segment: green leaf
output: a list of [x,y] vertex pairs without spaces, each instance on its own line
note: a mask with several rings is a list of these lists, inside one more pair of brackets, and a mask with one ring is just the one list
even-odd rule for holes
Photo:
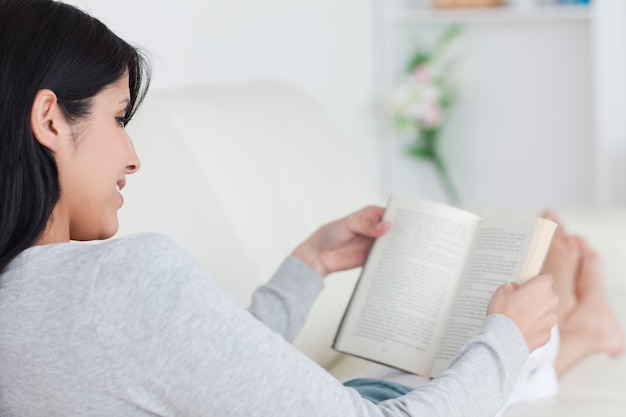
[[407,67],[407,72],[411,72],[412,71],[419,66],[427,63],[430,59],[430,55],[427,53],[421,51],[417,51],[410,60],[409,63]]

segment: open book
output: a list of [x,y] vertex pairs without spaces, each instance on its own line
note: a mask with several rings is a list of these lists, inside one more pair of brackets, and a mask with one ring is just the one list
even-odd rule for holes
[[498,286],[511,281],[523,282],[539,273],[557,227],[555,222],[540,217],[510,214],[506,215],[481,216],[440,203],[393,196],[389,201],[383,218],[392,222],[391,230],[375,241],[335,337],[333,349],[412,373],[433,377],[447,369],[453,357],[466,341],[478,331],[484,321],[489,301]]

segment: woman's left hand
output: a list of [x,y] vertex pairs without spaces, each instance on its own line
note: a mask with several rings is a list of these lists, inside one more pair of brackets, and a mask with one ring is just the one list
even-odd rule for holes
[[332,272],[353,268],[363,265],[375,238],[382,236],[390,227],[390,222],[382,220],[384,208],[376,206],[368,206],[348,216],[325,225],[321,227],[295,249],[292,255],[309,265],[323,277]]

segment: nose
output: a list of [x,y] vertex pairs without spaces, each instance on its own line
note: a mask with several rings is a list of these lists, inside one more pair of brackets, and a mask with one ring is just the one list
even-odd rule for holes
[[137,154],[134,146],[132,141],[129,136],[128,140],[130,155],[128,163],[126,166],[126,174],[132,174],[136,172],[140,169],[141,162]]
[[130,164],[126,166],[126,173],[128,174],[132,174],[139,170],[140,166],[140,162],[137,158],[137,163],[135,164]]

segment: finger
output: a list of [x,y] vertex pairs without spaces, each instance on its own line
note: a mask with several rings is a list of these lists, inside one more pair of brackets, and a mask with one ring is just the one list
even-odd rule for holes
[[382,215],[384,211],[383,207],[373,206],[369,206],[348,217],[348,226],[351,231],[358,234],[374,238],[382,236],[390,228],[391,224],[389,221],[382,221]]
[[509,282],[504,284],[503,284],[498,287],[497,291],[504,292],[510,292],[518,288],[521,285],[515,282]]
[[558,223],[560,223],[560,220],[556,212],[551,209],[547,209],[541,213],[540,217],[554,221]]

